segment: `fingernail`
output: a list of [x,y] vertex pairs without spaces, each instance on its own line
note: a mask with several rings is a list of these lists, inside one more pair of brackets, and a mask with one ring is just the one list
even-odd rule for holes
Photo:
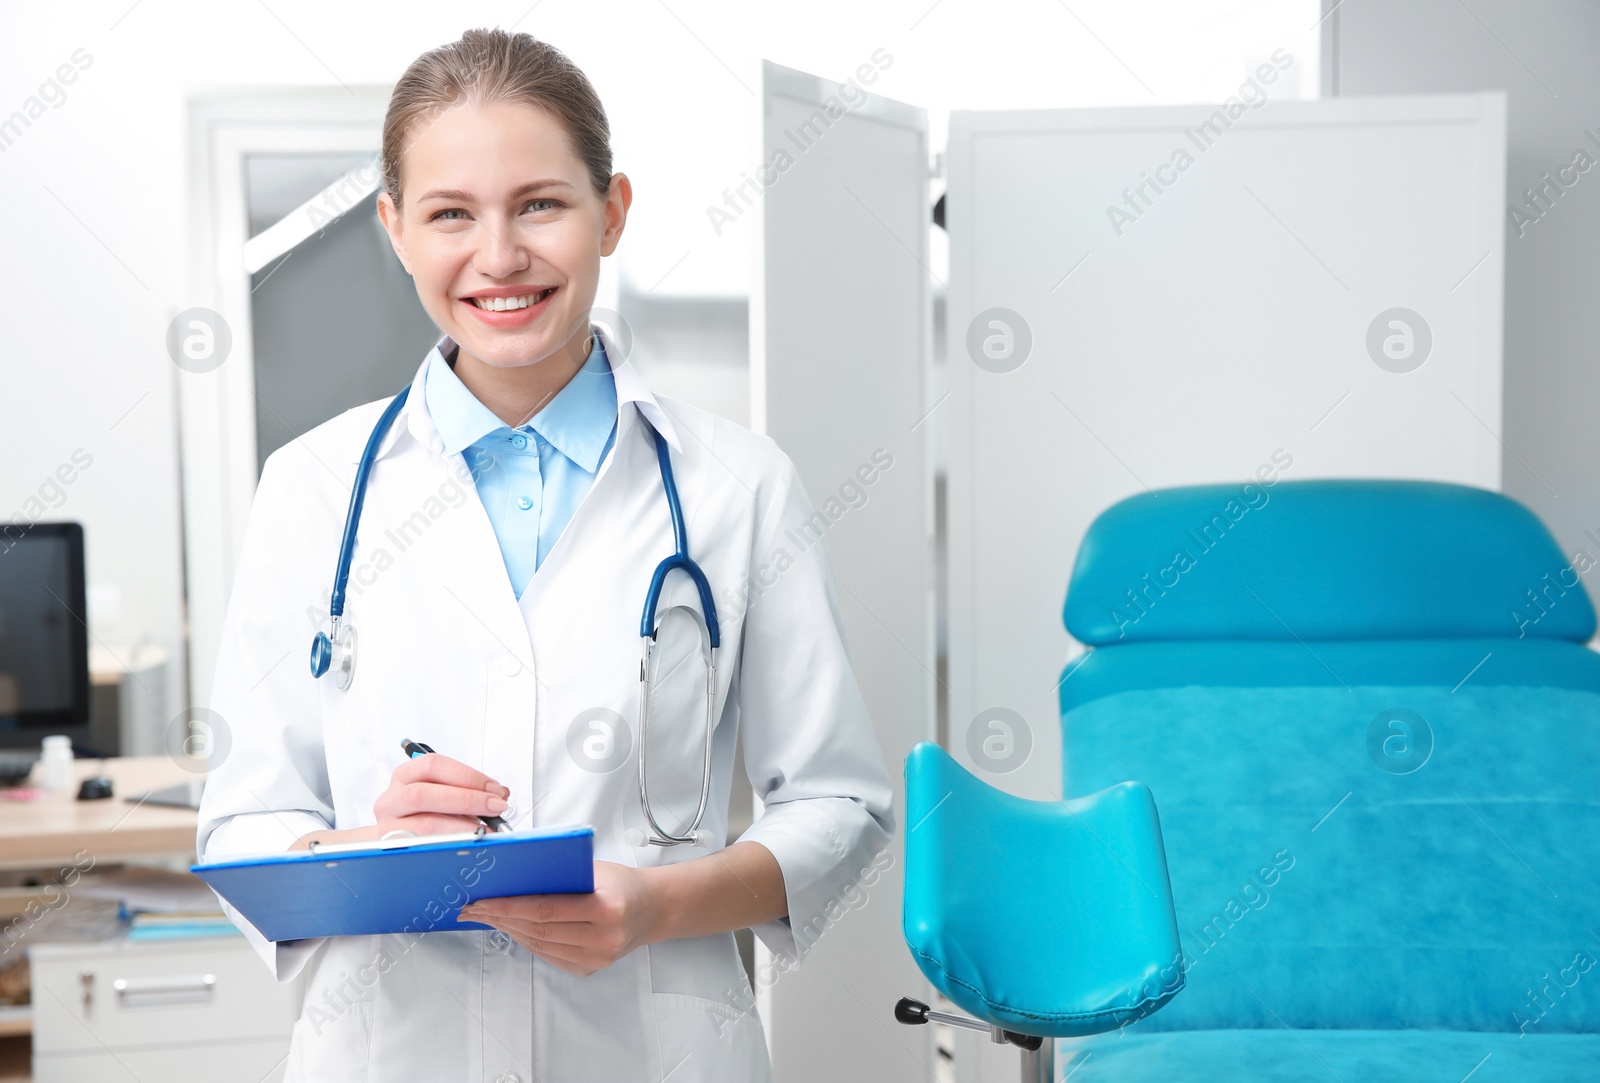
[[491,783],[488,787],[489,792],[497,794],[502,797],[509,797],[509,788],[499,783]]
[[488,806],[490,811],[496,813],[503,811],[507,806],[506,801],[499,797],[491,796],[488,801]]

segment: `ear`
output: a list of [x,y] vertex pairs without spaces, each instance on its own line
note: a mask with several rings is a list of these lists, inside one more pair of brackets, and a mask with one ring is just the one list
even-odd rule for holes
[[413,273],[403,240],[403,219],[387,190],[380,192],[377,201],[377,211],[380,222],[385,230],[395,253],[408,275]]
[[624,173],[613,174],[603,212],[605,227],[602,234],[600,252],[603,257],[613,255],[623,231],[632,197],[631,183]]

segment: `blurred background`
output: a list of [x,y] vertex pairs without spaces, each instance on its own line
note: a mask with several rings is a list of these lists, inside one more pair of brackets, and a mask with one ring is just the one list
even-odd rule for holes
[[[1590,302],[1599,242],[1600,9],[1589,3],[1432,0],[984,0],[743,4],[725,0],[423,4],[85,2],[67,9],[0,1],[0,289],[14,323],[0,348],[0,550],[55,539],[0,585],[0,642],[16,655],[88,653],[88,675],[61,674],[47,721],[92,753],[177,759],[207,706],[217,633],[260,464],[274,450],[347,407],[393,394],[438,337],[376,220],[372,168],[390,85],[417,55],[479,25],[525,31],[559,46],[590,76],[609,112],[616,164],[635,190],[625,238],[603,271],[595,319],[623,329],[648,385],[776,437],[819,504],[881,446],[897,457],[892,478],[830,530],[853,654],[892,774],[914,740],[936,740],[1014,794],[1061,797],[1057,690],[1081,648],[1061,626],[1062,593],[1086,524],[1114,500],[1157,486],[1281,476],[1423,478],[1498,489],[1547,523],[1586,592],[1600,547],[1600,492],[1589,406],[1600,398]],[[863,917],[841,928],[809,974],[756,985],[781,1079],[819,1078],[1010,1078],[991,1050],[883,1031],[875,1014],[888,988],[917,982],[897,932],[898,880],[893,875]],[[784,138],[866,68],[872,99],[779,184],[755,182]],[[999,718],[1021,750],[987,763],[980,738]],[[38,755],[40,727],[0,726],[0,745]],[[214,340],[199,358],[176,345],[198,319]],[[18,713],[17,691],[0,678],[0,716]],[[873,1012],[838,994],[871,982]],[[1531,588],[1510,626],[1542,614]],[[764,957],[746,934],[740,942],[754,978]],[[995,327],[1008,337],[1004,358],[984,345]],[[734,830],[755,814],[744,788]]]

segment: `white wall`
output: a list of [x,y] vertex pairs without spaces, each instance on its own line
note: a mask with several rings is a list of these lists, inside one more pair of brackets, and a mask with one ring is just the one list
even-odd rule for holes
[[[1262,104],[1220,124],[1206,106],[957,114],[951,132],[950,233],[950,751],[994,784],[1037,800],[1062,797],[1058,685],[1075,650],[1060,618],[1066,586],[1083,533],[1096,515],[1121,498],[1174,485],[1339,476],[1427,478],[1497,488],[1501,453],[1492,432],[1500,417],[1501,177],[1504,149],[1504,96],[1482,94]],[[1376,345],[1400,310],[1427,351],[1392,365]],[[1131,200],[1123,196],[1148,175],[1160,185]],[[1011,335],[1004,360],[983,352]]]
[[[1325,74],[1327,92],[1347,96],[1505,89],[1508,95],[1507,225],[1505,243],[1503,489],[1535,511],[1554,532],[1568,556],[1580,549],[1600,561],[1600,480],[1593,468],[1600,377],[1593,322],[1595,282],[1600,281],[1600,167],[1600,63],[1600,6],[1584,2],[1515,3],[1510,0],[1474,0],[1470,8],[1451,0],[1353,0],[1339,6],[1326,23],[1335,62]],[[1587,169],[1569,169],[1566,177],[1523,223],[1509,221],[1510,210],[1527,208],[1524,192],[1574,162],[1580,150],[1590,157]],[[1593,570],[1586,576],[1591,596],[1597,596]]]

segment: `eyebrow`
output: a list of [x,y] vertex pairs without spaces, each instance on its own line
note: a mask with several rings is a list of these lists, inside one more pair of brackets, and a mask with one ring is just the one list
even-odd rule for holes
[[[421,196],[419,201],[431,199],[443,199],[460,202],[474,202],[476,197],[472,193],[458,189],[433,189]],[[524,184],[510,194],[510,198],[514,199],[532,192],[551,187],[572,187],[567,181],[552,178],[534,181]]]

